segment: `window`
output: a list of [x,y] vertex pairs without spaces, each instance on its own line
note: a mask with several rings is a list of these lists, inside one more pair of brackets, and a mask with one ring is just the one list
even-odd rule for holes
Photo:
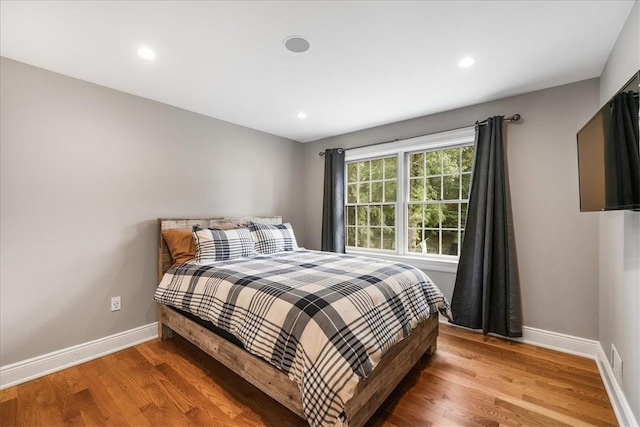
[[396,256],[441,262],[456,263],[459,255],[464,234],[473,160],[473,145],[475,130],[471,127],[407,140],[349,150],[346,156],[346,201],[345,218],[347,252],[385,255],[392,258]]
[[429,150],[408,154],[408,187],[409,199],[407,205],[407,251],[416,253],[459,256],[461,243],[464,233],[473,159],[473,147],[469,145],[461,147],[438,150]]
[[395,250],[396,238],[397,170],[397,160],[396,156],[347,163],[346,235],[347,246],[372,249],[378,249]]

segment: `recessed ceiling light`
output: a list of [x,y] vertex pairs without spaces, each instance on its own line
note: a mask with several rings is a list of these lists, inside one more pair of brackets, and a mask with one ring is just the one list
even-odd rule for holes
[[291,52],[296,53],[301,53],[306,52],[310,47],[310,43],[305,37],[296,35],[288,37],[284,40],[284,44],[285,48]]
[[147,47],[142,47],[137,50],[138,55],[142,58],[148,60],[155,60],[156,56],[155,52],[149,48]]
[[476,63],[475,59],[471,58],[472,57],[468,57],[461,60],[458,65],[461,68],[467,68],[471,66]]
[[300,112],[297,114],[297,118],[300,119],[305,119],[307,117],[306,113],[302,112]]

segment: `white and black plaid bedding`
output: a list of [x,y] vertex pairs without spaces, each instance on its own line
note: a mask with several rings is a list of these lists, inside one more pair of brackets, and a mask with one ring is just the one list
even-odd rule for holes
[[304,412],[311,426],[329,426],[345,422],[343,410],[346,402],[353,396],[358,380],[367,377],[390,347],[402,340],[419,323],[438,310],[448,316],[449,305],[441,292],[423,272],[405,264],[331,253],[301,250],[218,262],[207,265],[197,265],[191,262],[172,268],[165,274],[154,296],[155,301],[190,312],[233,334],[242,342],[246,350],[263,358],[284,372],[299,385]]

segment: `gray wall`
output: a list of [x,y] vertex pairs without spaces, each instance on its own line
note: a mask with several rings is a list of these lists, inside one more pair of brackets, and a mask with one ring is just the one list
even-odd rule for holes
[[[508,128],[508,155],[513,209],[524,309],[524,324],[528,326],[593,339],[598,338],[598,214],[583,214],[579,212],[576,132],[590,117],[598,106],[598,79],[594,79],[483,104],[352,133],[305,144],[306,179],[305,244],[310,248],[318,248],[320,244],[323,162],[317,153],[327,148],[336,147],[347,148],[467,126],[493,115],[523,114],[522,124],[511,124]],[[449,298],[452,294],[454,274],[438,272],[427,272]]]
[[[610,357],[611,343],[615,345],[623,361],[623,379],[622,388],[634,414],[636,420],[640,422],[640,212],[620,211],[599,213],[600,225],[600,279],[599,340],[606,355]],[[640,4],[636,2],[607,62],[600,81],[600,106],[612,97],[640,67]]]
[[[157,316],[151,299],[156,283],[156,217],[209,215],[279,214],[301,229],[303,218],[298,203],[302,187],[297,184],[302,174],[303,145],[292,141],[200,115],[2,58],[1,63],[0,112],[1,199],[0,330],[1,340],[0,365],[5,365],[154,322]],[[110,296],[122,295],[122,311],[109,312]]]

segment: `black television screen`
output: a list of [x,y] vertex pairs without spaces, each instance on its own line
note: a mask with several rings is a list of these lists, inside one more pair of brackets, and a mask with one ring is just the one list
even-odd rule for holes
[[580,210],[584,212],[627,209],[640,211],[640,123],[638,94],[640,71],[608,102],[596,114],[577,134],[580,198]]

